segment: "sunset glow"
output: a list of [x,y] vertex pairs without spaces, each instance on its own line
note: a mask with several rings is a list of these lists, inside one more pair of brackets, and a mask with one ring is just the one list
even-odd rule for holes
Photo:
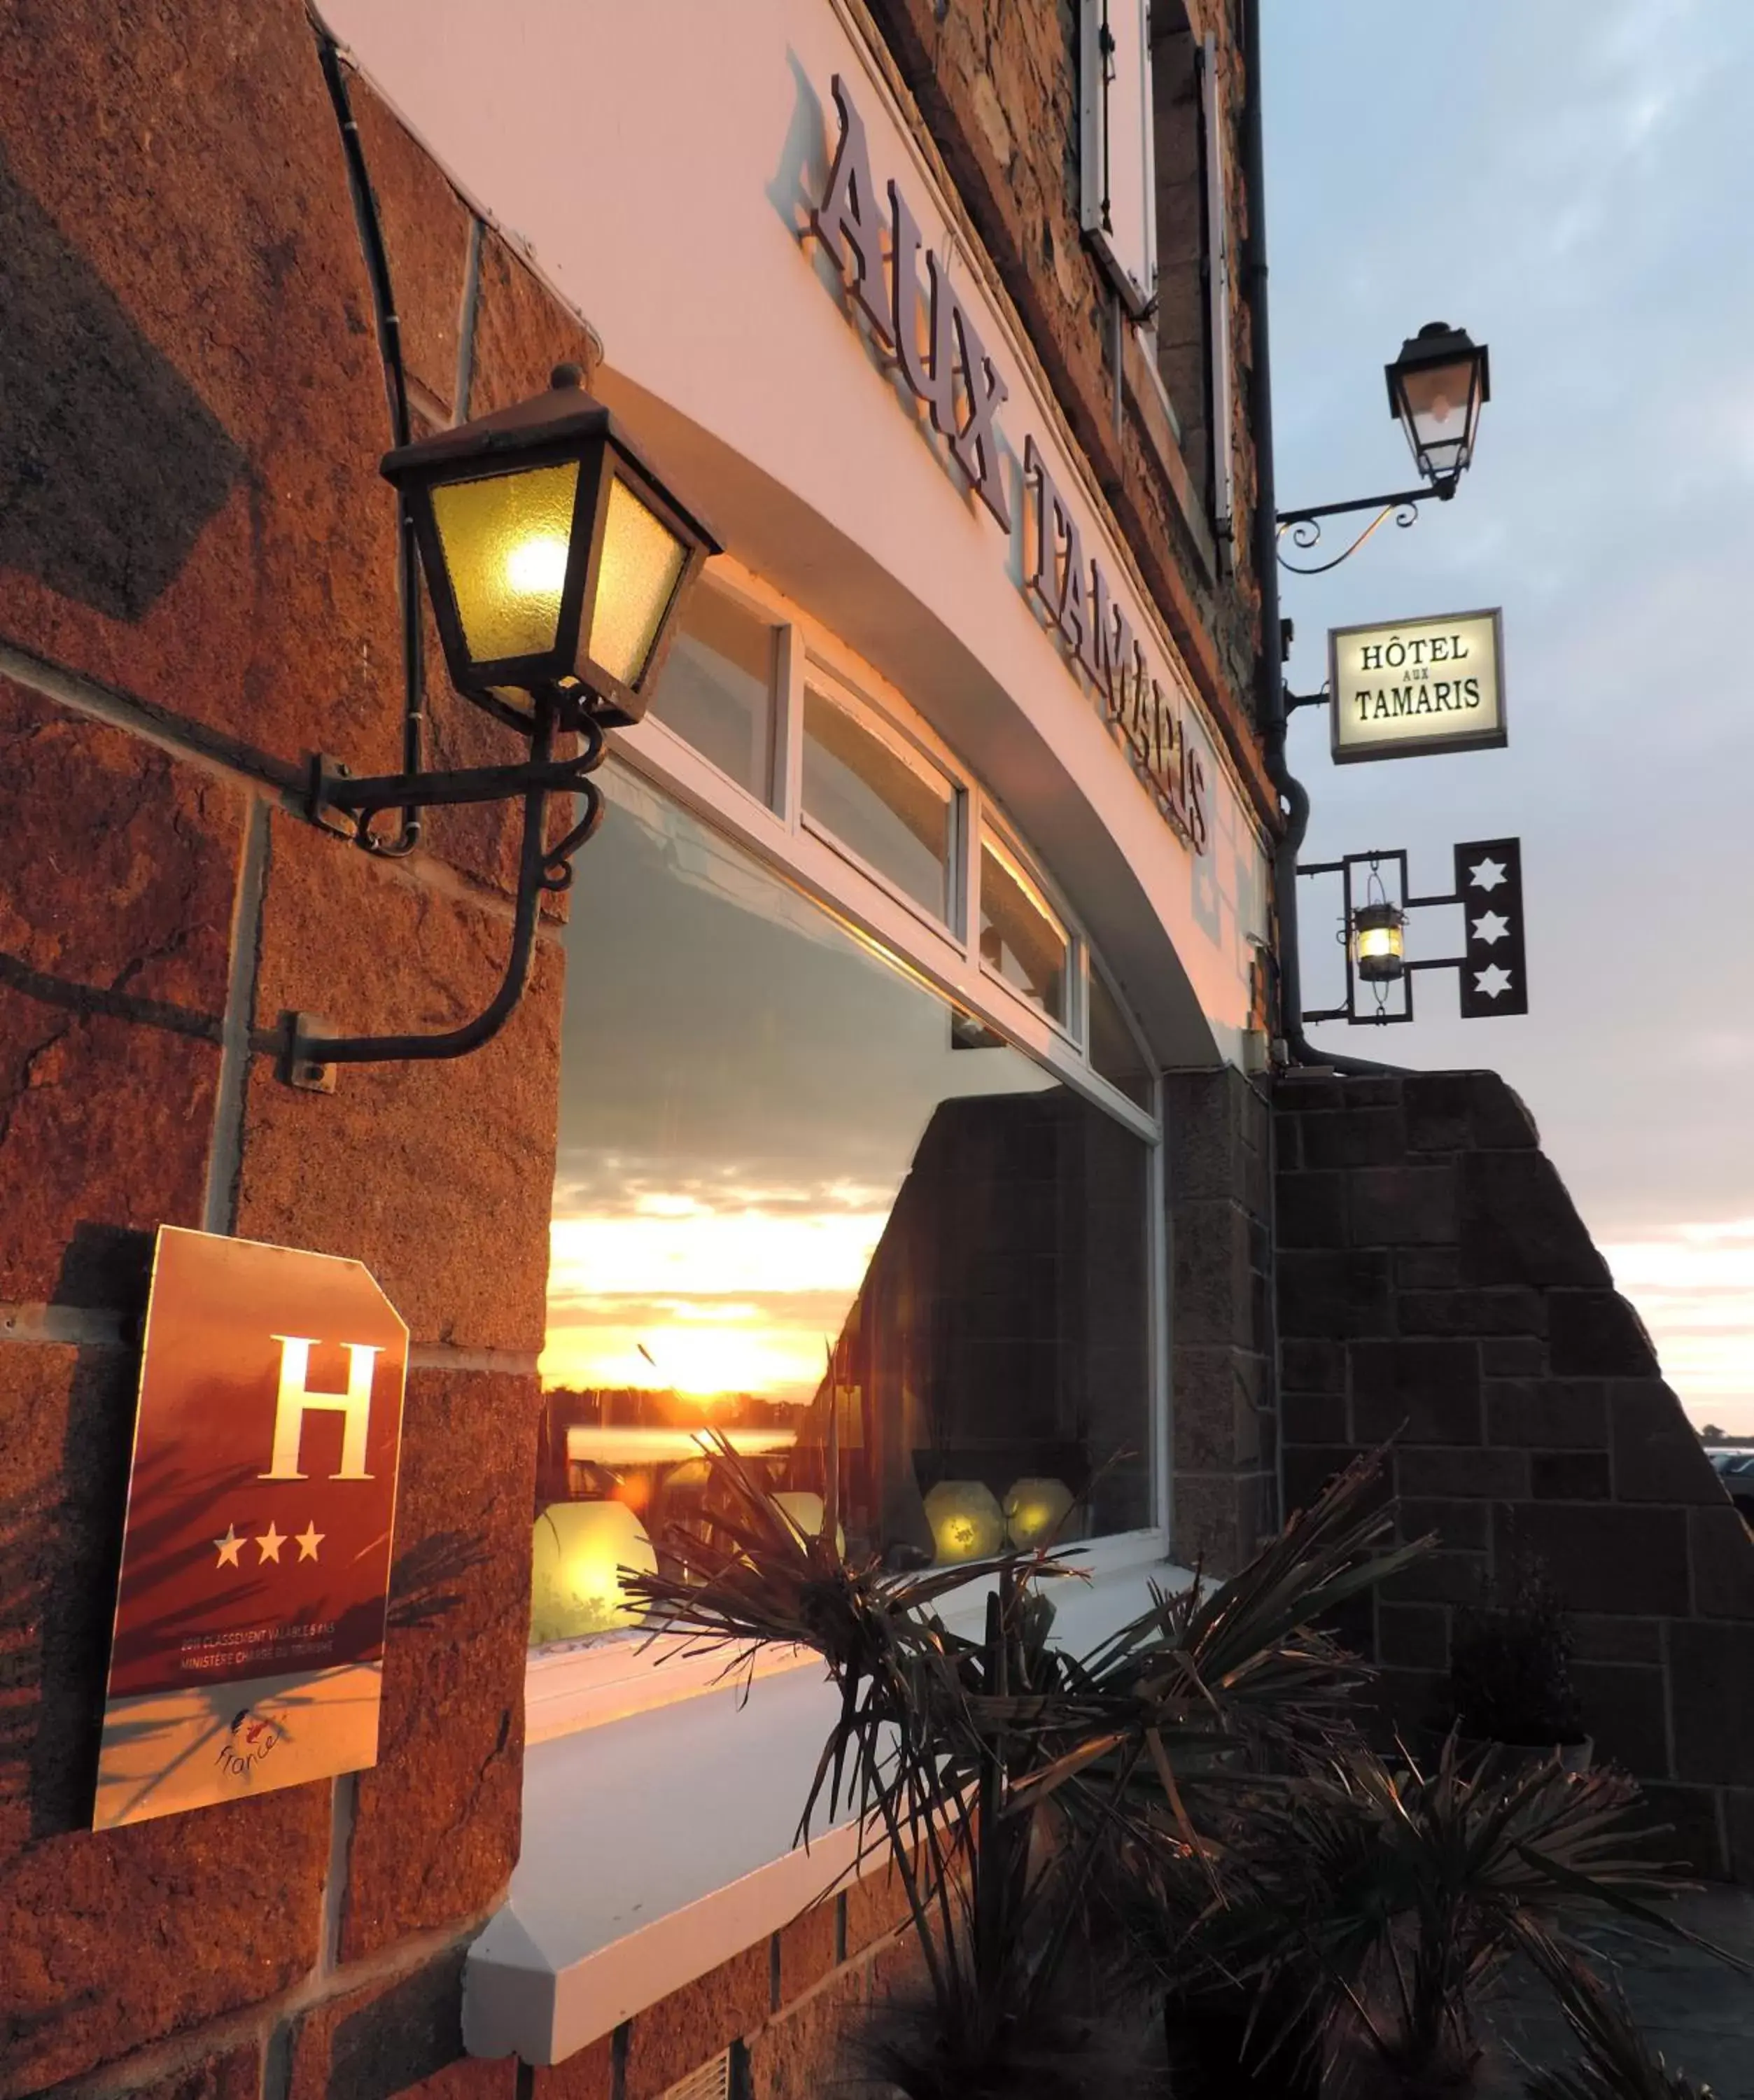
[[1736,1434],[1754,1434],[1754,1218],[1706,1224],[1683,1224],[1666,1235],[1603,1246],[1617,1288],[1635,1304],[1656,1346],[1663,1373],[1695,1421],[1715,1420]]
[[746,1202],[721,1209],[695,1196],[643,1194],[626,1214],[557,1216],[551,1226],[549,1330],[539,1370],[544,1385],[647,1388],[702,1397],[734,1392],[807,1401],[822,1379],[825,1342],[832,1342],[861,1284],[888,1215],[866,1190],[817,1191],[818,1210]]

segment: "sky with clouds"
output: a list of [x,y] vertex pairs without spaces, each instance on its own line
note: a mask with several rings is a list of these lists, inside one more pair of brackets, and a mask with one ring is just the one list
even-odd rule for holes
[[[1424,321],[1443,319],[1491,346],[1492,388],[1474,467],[1456,499],[1403,532],[1389,525],[1330,576],[1285,581],[1284,608],[1298,625],[1288,682],[1300,692],[1321,686],[1327,627],[1501,604],[1510,738],[1507,750],[1333,768],[1320,710],[1293,717],[1290,759],[1314,802],[1306,859],[1379,845],[1411,848],[1414,889],[1448,889],[1451,842],[1516,833],[1523,840],[1531,1011],[1527,1018],[1459,1021],[1452,986],[1427,977],[1413,1028],[1313,1030],[1329,1047],[1426,1067],[1490,1065],[1517,1088],[1693,1416],[1754,1436],[1754,902],[1749,871],[1754,735],[1746,626],[1754,604],[1754,280],[1745,223],[1754,191],[1754,7],[1730,0],[1477,0],[1463,14],[1386,0],[1263,0],[1277,491],[1282,508],[1402,488],[1413,478],[1404,439],[1389,417],[1381,367]],[[1312,880],[1302,895],[1307,1004],[1339,996],[1337,900]]]

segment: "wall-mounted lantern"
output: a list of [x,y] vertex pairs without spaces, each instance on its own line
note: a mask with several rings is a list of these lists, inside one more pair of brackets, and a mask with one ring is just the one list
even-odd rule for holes
[[1488,351],[1474,343],[1466,331],[1435,321],[1426,324],[1404,343],[1399,357],[1384,368],[1391,413],[1401,422],[1420,472],[1440,495],[1448,495],[1471,461],[1481,408],[1490,397]]
[[599,724],[632,724],[643,714],[681,593],[714,545],[709,534],[659,488],[603,407],[583,391],[580,368],[561,364],[547,393],[390,452],[381,470],[408,502],[452,681],[461,693],[519,728],[532,727],[540,694],[578,697]]
[[[1347,990],[1345,1004],[1301,1014],[1304,1025],[1342,1020],[1354,1025],[1410,1022],[1413,1018],[1413,979],[1417,972],[1453,969],[1457,973],[1461,1018],[1527,1014],[1528,1005],[1519,840],[1506,839],[1459,844],[1453,848],[1454,889],[1432,897],[1409,895],[1406,850],[1373,850],[1297,869],[1299,877],[1341,876]],[[1408,960],[1404,933],[1409,911],[1457,905],[1463,909],[1463,953],[1443,958]],[[1397,869],[1396,899],[1390,895],[1382,876],[1385,862]],[[1367,1008],[1360,999],[1360,986],[1369,986],[1373,1001]],[[1390,986],[1404,986],[1399,1002],[1390,1006]]]
[[1320,575],[1338,567],[1363,545],[1390,516],[1404,529],[1415,523],[1421,504],[1431,498],[1449,501],[1472,460],[1482,407],[1490,396],[1488,351],[1461,329],[1434,321],[1404,342],[1399,355],[1384,368],[1391,412],[1402,424],[1425,484],[1418,488],[1276,513],[1275,523],[1280,540],[1289,533],[1294,547],[1307,551],[1320,545],[1324,519],[1368,510],[1376,514],[1355,540],[1336,557],[1305,567],[1280,559],[1280,565],[1298,575]]
[[[354,779],[333,759],[312,760],[304,814],[373,850],[372,818],[384,810],[517,799],[522,802],[522,830],[510,957],[499,993],[474,1020],[438,1035],[337,1038],[313,1014],[284,1017],[280,1075],[295,1087],[330,1092],[338,1064],[447,1058],[468,1053],[491,1038],[514,1010],[527,982],[542,895],[568,887],[571,858],[602,819],[602,796],[590,777],[603,760],[605,728],[637,721],[646,710],[687,590],[717,541],[663,487],[606,409],[584,391],[577,366],[560,364],[544,395],[391,452],[381,463],[412,527],[452,682],[465,697],[531,739],[527,764]],[[547,803],[557,793],[582,797],[581,818],[556,844],[546,840]],[[576,757],[554,758],[555,739],[572,734],[584,741]]]

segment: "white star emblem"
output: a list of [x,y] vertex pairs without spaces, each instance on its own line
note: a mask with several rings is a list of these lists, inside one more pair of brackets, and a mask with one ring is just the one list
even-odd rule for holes
[[1475,981],[1478,990],[1484,997],[1494,999],[1510,989],[1512,980],[1510,973],[1494,964],[1484,971],[1476,973]]
[[317,1548],[326,1535],[316,1533],[313,1519],[308,1523],[306,1533],[295,1535],[295,1542],[299,1546],[299,1560],[316,1561],[318,1558]]
[[240,1568],[240,1553],[245,1539],[236,1533],[234,1524],[228,1524],[227,1533],[222,1538],[216,1538],[211,1542],[218,1550],[217,1567],[230,1566]]
[[1508,933],[1508,920],[1495,912],[1487,912],[1474,922],[1474,936],[1479,942],[1492,946]]
[[280,1547],[285,1542],[285,1535],[280,1534],[271,1520],[265,1533],[256,1537],[255,1541],[258,1547],[260,1557],[259,1565],[271,1560],[279,1562]]
[[1470,885],[1479,887],[1489,893],[1505,882],[1506,879],[1504,866],[1487,857],[1470,871]]

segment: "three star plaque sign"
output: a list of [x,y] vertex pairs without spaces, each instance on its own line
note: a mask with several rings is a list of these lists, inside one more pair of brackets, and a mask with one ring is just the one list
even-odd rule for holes
[[[1358,1026],[1412,1021],[1415,976],[1426,971],[1457,971],[1461,1018],[1526,1015],[1528,1005],[1520,841],[1514,837],[1457,844],[1453,849],[1453,891],[1437,896],[1410,895],[1405,849],[1379,849],[1298,868],[1300,876],[1340,876],[1342,883],[1346,996],[1344,1005],[1302,1012],[1305,1024],[1342,1020]],[[1463,953],[1434,958],[1408,958],[1404,955],[1404,927],[1409,911],[1441,906],[1461,907]]]
[[365,1768],[375,1762],[408,1330],[359,1262],[167,1226],[159,1229],[145,1328],[138,1407],[93,1821],[101,1829]]
[[1526,1014],[1528,1009],[1519,840],[1509,838],[1455,846],[1455,890],[1464,912],[1464,954],[1459,964],[1460,1012],[1463,1018]]

